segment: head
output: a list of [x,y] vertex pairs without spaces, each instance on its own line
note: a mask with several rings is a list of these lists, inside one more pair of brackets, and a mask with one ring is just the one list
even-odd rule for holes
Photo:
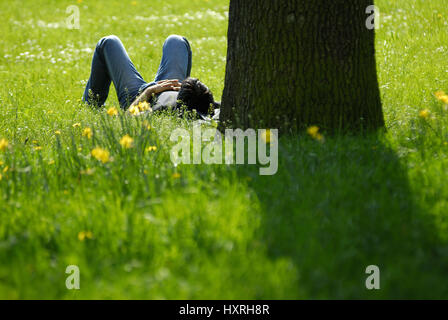
[[180,91],[179,90],[178,100],[181,100],[184,105],[186,105],[189,110],[196,110],[201,113],[205,114],[209,114],[215,108],[216,104],[212,93],[207,86],[195,78],[186,78],[182,83]]

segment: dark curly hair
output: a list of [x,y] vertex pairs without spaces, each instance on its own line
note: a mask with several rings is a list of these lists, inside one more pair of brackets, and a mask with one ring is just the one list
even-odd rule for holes
[[216,104],[212,93],[207,86],[202,83],[198,79],[189,77],[182,82],[181,88],[178,95],[178,100],[187,107],[188,110],[195,110],[203,114],[208,114],[212,113],[214,108]]

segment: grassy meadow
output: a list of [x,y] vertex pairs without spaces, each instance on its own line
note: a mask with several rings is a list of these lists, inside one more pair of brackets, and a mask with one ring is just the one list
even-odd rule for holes
[[[224,88],[228,0],[77,1],[55,0],[7,0],[0,3],[0,158],[0,299],[319,299],[448,298],[448,108],[434,96],[438,90],[448,91],[448,13],[445,0],[376,0],[381,12],[381,27],[377,32],[377,63],[387,131],[377,135],[326,137],[321,143],[304,134],[281,137],[279,143],[279,170],[275,176],[259,176],[258,166],[194,165],[174,166],[170,159],[170,134],[177,127],[191,128],[191,122],[169,114],[135,117],[120,113],[111,117],[106,111],[119,105],[112,85],[106,109],[95,110],[83,105],[80,101],[90,70],[91,59],[96,42],[103,36],[115,34],[122,40],[138,70],[149,83],[154,77],[160,61],[162,44],[169,34],[181,34],[189,39],[193,50],[193,75],[210,86],[218,101]],[[367,265],[378,265],[381,271],[381,290],[366,290]],[[66,290],[67,265],[78,265],[81,273],[80,290]],[[76,4],[80,11],[80,30],[66,29],[66,7]],[[134,139],[132,148],[124,148],[119,141],[126,134]]]

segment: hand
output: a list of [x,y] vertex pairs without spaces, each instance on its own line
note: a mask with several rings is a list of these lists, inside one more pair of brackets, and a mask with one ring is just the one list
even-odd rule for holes
[[151,91],[156,94],[166,91],[179,91],[181,87],[181,82],[178,82],[180,81],[176,79],[174,80],[164,80],[157,82],[158,83],[150,88],[152,89]]
[[149,101],[151,97],[153,94],[157,94],[166,91],[179,91],[181,87],[181,82],[178,82],[180,81],[176,79],[174,80],[163,80],[156,83],[156,85],[151,86],[146,89],[141,95],[137,97],[131,105],[132,106],[137,105],[141,102],[145,101]]

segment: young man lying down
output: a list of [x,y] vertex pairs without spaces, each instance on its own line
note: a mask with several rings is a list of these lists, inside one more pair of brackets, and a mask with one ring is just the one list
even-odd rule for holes
[[115,36],[104,37],[98,42],[92,60],[91,74],[84,92],[83,100],[89,104],[102,107],[107,99],[111,82],[114,83],[120,105],[123,110],[131,109],[143,102],[147,102],[153,111],[161,110],[167,108],[179,108],[184,104],[189,111],[195,110],[199,117],[203,119],[210,117],[218,118],[220,103],[214,101],[213,95],[206,85],[194,78],[190,78],[192,63],[192,53],[190,45],[186,38],[176,35],[171,35],[166,40],[163,46],[163,53],[160,65],[154,81],[150,83],[145,82],[130,59],[120,39]]

